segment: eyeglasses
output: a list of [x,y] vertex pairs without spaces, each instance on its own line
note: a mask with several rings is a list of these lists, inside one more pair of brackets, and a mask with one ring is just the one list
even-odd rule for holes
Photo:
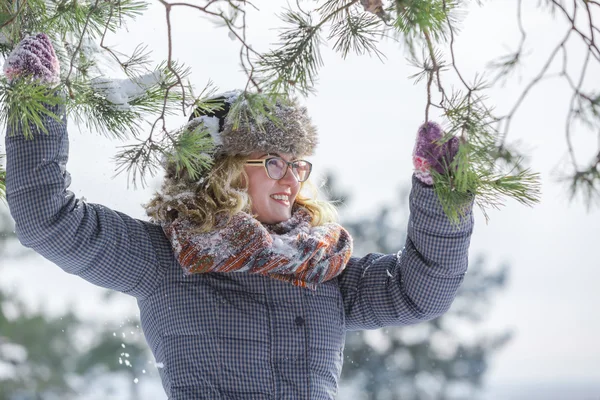
[[303,160],[297,160],[290,162],[286,161],[279,157],[270,157],[265,159],[249,160],[245,161],[247,165],[256,166],[264,166],[268,176],[274,180],[279,180],[284,178],[289,168],[291,168],[293,174],[299,182],[303,182],[307,180],[310,175],[312,169],[312,165],[310,162]]

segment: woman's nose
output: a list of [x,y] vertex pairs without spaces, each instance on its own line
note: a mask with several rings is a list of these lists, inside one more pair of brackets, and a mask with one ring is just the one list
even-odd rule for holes
[[299,182],[294,173],[293,172],[292,167],[288,165],[286,171],[285,175],[279,180],[282,183],[288,184],[292,187],[298,186]]

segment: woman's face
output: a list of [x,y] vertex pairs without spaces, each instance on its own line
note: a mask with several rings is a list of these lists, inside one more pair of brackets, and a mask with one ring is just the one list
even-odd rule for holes
[[[258,221],[267,224],[274,224],[288,220],[291,216],[291,211],[297,195],[300,189],[300,184],[289,167],[284,177],[278,180],[271,179],[268,175],[263,165],[245,165],[245,171],[249,177],[248,186],[248,193],[252,202],[252,210]],[[270,157],[277,156],[287,161],[293,161],[294,157],[290,154],[286,153],[274,153],[254,152],[247,158],[252,159],[264,159]]]

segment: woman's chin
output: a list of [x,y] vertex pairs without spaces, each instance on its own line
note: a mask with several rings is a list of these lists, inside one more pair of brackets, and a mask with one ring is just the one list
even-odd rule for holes
[[271,225],[276,224],[287,221],[291,218],[291,213],[287,212],[289,213],[279,213],[275,215],[263,216],[258,215],[257,219],[260,223]]

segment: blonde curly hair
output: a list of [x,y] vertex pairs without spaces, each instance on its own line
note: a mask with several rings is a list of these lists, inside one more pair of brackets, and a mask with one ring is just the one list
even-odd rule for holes
[[[177,171],[175,163],[168,163],[166,167],[166,175],[162,187],[144,207],[151,220],[163,224],[168,224],[179,218],[186,218],[193,222],[198,233],[214,230],[219,215],[229,218],[242,211],[252,215],[252,202],[247,190],[248,177],[245,172],[244,167],[247,156],[234,156],[224,155],[215,159],[213,166],[205,178],[197,181],[192,180],[185,169]],[[296,198],[294,205],[304,207],[312,217],[311,226],[318,226],[337,221],[337,211],[334,205],[326,201],[318,200],[318,189],[308,180],[301,184],[301,189]],[[308,195],[304,194],[308,190]]]

